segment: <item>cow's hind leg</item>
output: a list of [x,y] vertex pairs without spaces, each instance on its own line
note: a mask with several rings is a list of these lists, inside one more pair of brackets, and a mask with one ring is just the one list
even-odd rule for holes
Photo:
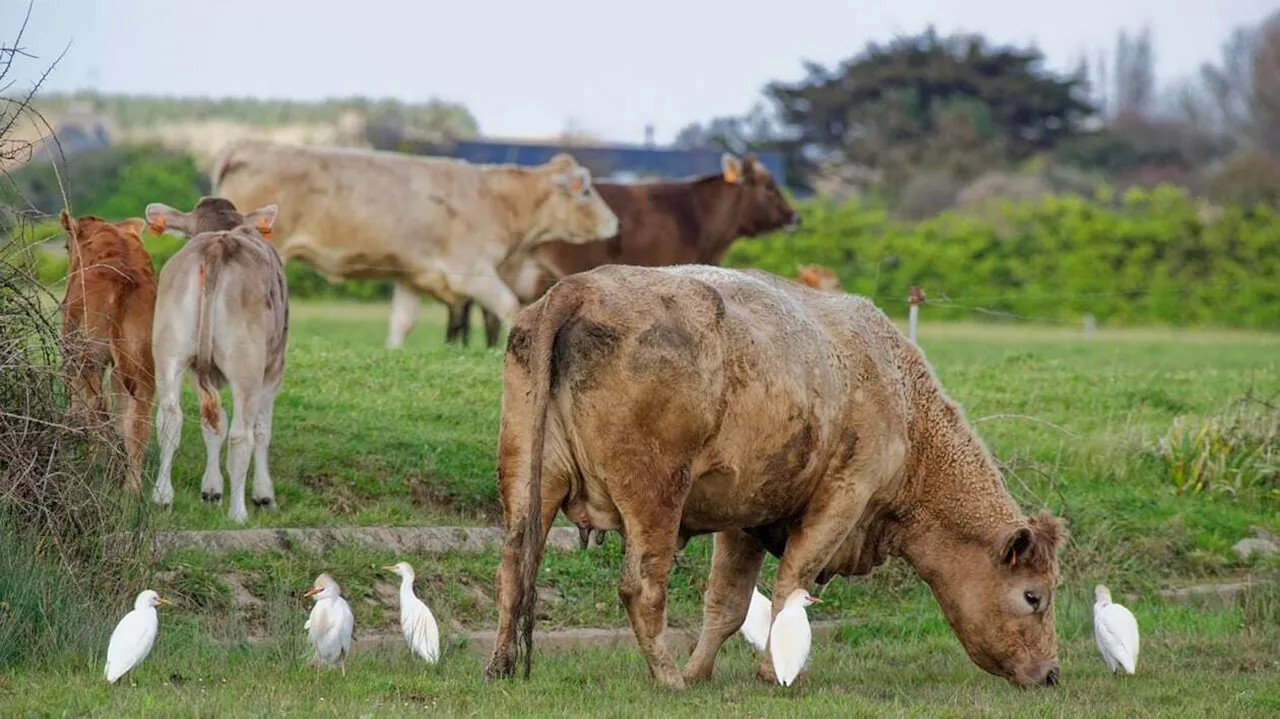
[[[518,627],[513,619],[519,599],[518,593],[521,556],[523,552],[525,539],[525,522],[508,520],[497,579],[496,602],[498,609],[498,625],[493,652],[485,670],[485,678],[490,680],[509,677],[514,673],[516,660],[516,634]],[[542,533],[541,540],[544,544],[566,493],[559,492],[560,483],[552,482],[550,486],[544,481],[541,523]],[[515,512],[507,511],[506,516],[513,517]]]
[[715,659],[724,642],[740,629],[746,617],[755,584],[764,560],[765,550],[757,540],[739,529],[715,533],[711,570],[704,599],[704,615],[702,631],[694,651],[684,669],[685,681],[705,680],[712,675]]
[[218,423],[216,427],[210,424],[202,411],[200,418],[201,431],[206,449],[206,464],[201,483],[201,498],[205,504],[219,504],[223,497],[223,478],[221,470],[222,447],[227,435],[228,427],[227,415],[221,403],[220,394],[214,393],[211,398],[217,410]]
[[389,332],[386,344],[386,349],[397,349],[402,347],[405,338],[416,322],[421,302],[419,295],[409,286],[403,282],[396,282],[393,289],[389,326]]
[[[624,544],[625,552],[619,595],[626,609],[639,646],[646,659],[652,676],[659,683],[671,689],[684,689],[684,680],[667,646],[665,638],[668,581],[678,545],[680,515],[689,486],[687,469],[682,468],[673,473],[683,478],[675,481],[654,480],[648,477],[634,477],[618,484],[630,488],[661,487],[672,492],[668,497],[640,490],[619,506],[625,532]],[[637,462],[634,467],[644,467],[643,462]]]
[[181,388],[185,370],[184,362],[170,358],[157,357],[156,370],[156,414],[157,436],[160,452],[160,458],[156,482],[153,488],[152,502],[165,506],[171,506],[174,494],[171,479],[172,461],[179,444],[183,419],[180,402]]
[[254,426],[254,455],[253,459],[254,469],[252,500],[256,506],[267,507],[275,507],[275,498],[273,482],[269,472],[268,457],[272,431],[274,400],[279,388],[278,381],[263,388],[259,402],[258,414]]
[[243,377],[229,378],[233,401],[233,413],[228,434],[229,447],[227,464],[230,483],[230,500],[229,517],[233,522],[244,523],[249,519],[245,499],[245,483],[254,442],[254,427],[258,417],[259,401],[262,395],[261,373],[257,373],[255,377]]
[[464,347],[469,345],[470,331],[470,313],[474,301],[469,298],[464,298],[448,306],[448,322],[446,332],[446,343],[453,343],[460,340]]
[[118,405],[117,414],[117,421],[128,459],[128,475],[126,488],[135,495],[141,495],[142,470],[150,431],[150,394],[135,380],[126,380],[118,363],[112,370],[111,379],[114,396]]

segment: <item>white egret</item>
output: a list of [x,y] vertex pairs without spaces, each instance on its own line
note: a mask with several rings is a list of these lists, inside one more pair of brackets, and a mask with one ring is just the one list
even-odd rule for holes
[[1095,587],[1094,626],[1096,644],[1109,669],[1114,674],[1119,666],[1127,674],[1134,675],[1139,652],[1139,633],[1136,617],[1125,607],[1112,601],[1109,589],[1103,584]]
[[769,646],[770,655],[777,680],[782,686],[790,686],[806,665],[811,645],[811,630],[809,626],[805,607],[822,601],[816,597],[811,596],[805,588],[797,588],[788,595],[784,605],[774,620],[770,631]]
[[768,641],[772,617],[772,609],[770,601],[759,591],[758,587],[753,587],[753,593],[745,620],[739,631],[749,644],[758,652],[764,652]]
[[126,614],[118,623],[110,637],[105,668],[105,678],[110,683],[115,683],[119,678],[141,662],[149,654],[158,631],[158,616],[156,605],[170,605],[169,601],[161,597],[157,592],[148,589],[138,594],[135,600],[134,609]]
[[399,593],[400,607],[400,617],[402,632],[412,652],[429,663],[435,664],[440,657],[438,625],[432,613],[426,604],[414,594],[413,587],[415,573],[409,562],[400,562],[392,566],[382,567],[400,576],[402,580]]
[[312,586],[303,596],[316,598],[315,604],[304,627],[308,630],[310,640],[315,648],[314,662],[319,674],[321,663],[331,665],[337,662],[345,677],[345,659],[349,653],[354,623],[354,618],[350,607],[340,594],[340,586],[326,573],[321,573]]

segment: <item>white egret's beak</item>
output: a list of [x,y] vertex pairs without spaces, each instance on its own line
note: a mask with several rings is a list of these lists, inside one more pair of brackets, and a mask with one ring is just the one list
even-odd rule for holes
[[312,597],[324,590],[320,587],[313,586],[313,587],[307,590],[303,595],[304,598]]
[[157,595],[156,601],[158,605],[171,606],[173,605],[169,600],[161,596]]

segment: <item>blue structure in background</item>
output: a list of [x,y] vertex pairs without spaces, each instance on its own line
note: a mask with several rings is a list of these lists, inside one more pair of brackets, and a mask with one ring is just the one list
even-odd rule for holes
[[[655,177],[670,180],[684,179],[721,172],[722,151],[709,149],[674,149],[639,145],[567,146],[551,144],[505,142],[477,139],[454,141],[448,144],[434,145],[410,150],[421,154],[453,157],[476,163],[507,163],[523,165],[543,164],[560,151],[574,155],[578,162],[589,169],[595,178],[622,181]],[[781,186],[785,178],[782,154],[775,152],[759,152],[755,155]]]

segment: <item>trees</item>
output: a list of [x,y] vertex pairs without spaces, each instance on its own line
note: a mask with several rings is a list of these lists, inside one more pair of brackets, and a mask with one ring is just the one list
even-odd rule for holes
[[777,105],[782,128],[793,132],[796,150],[810,160],[832,160],[878,169],[890,184],[899,185],[912,173],[920,169],[941,170],[965,180],[994,165],[1023,160],[1055,146],[1062,139],[1076,133],[1082,121],[1097,111],[1083,96],[1080,77],[1059,77],[1042,68],[1043,57],[1039,50],[990,45],[978,35],[939,37],[932,28],[920,36],[899,38],[886,45],[870,44],[865,50],[831,69],[808,62],[804,79],[795,83],[774,82],[765,91]]

